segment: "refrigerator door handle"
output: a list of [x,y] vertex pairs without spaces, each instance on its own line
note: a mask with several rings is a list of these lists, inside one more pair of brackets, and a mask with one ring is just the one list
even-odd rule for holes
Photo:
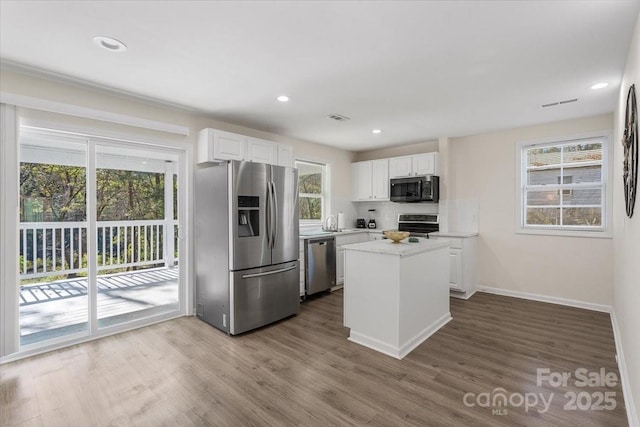
[[272,248],[276,248],[275,247],[277,243],[278,227],[278,219],[279,215],[278,208],[278,200],[277,196],[275,183],[271,181],[272,192],[272,196],[274,212],[273,218],[272,237]]
[[265,276],[282,273],[288,271],[295,269],[298,266],[294,265],[292,266],[276,270],[268,271],[267,272],[250,274],[242,275],[241,278],[244,279],[260,277]]
[[272,203],[273,203],[271,195],[271,191],[270,182],[267,182],[266,205],[265,213],[266,217],[266,228],[265,232],[267,240],[267,244],[270,249],[272,248],[271,237],[272,210]]

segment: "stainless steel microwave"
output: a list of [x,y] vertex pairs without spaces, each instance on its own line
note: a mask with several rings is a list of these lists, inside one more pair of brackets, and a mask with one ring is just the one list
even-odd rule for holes
[[438,202],[439,198],[439,176],[427,175],[425,176],[418,176],[403,178],[394,178],[390,180],[390,200],[393,202],[405,203],[424,202]]

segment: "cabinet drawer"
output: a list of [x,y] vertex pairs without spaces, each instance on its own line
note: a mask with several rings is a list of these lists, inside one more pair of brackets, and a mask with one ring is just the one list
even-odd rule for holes
[[450,242],[451,246],[449,247],[453,248],[462,249],[463,245],[463,239],[459,238],[443,237],[430,237],[430,239],[442,240],[446,240]]
[[368,240],[368,233],[359,233],[355,234],[340,236],[336,236],[336,246],[340,246],[350,244],[364,242]]

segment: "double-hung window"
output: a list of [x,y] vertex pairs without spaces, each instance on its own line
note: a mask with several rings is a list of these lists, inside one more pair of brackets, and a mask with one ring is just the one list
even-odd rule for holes
[[568,235],[603,235],[607,231],[608,199],[606,188],[608,178],[607,167],[607,137],[602,135],[562,141],[529,144],[519,143],[519,194],[520,192],[519,227],[521,232]]
[[327,174],[327,165],[323,164],[304,161],[296,161],[295,166],[298,170],[299,210],[299,217],[301,224],[320,223],[325,216],[324,214],[327,208],[327,186],[326,182]]

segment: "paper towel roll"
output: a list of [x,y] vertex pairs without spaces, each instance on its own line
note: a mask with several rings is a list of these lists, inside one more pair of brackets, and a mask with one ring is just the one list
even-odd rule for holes
[[337,225],[338,230],[343,230],[345,227],[345,216],[343,212],[339,212],[338,214]]

